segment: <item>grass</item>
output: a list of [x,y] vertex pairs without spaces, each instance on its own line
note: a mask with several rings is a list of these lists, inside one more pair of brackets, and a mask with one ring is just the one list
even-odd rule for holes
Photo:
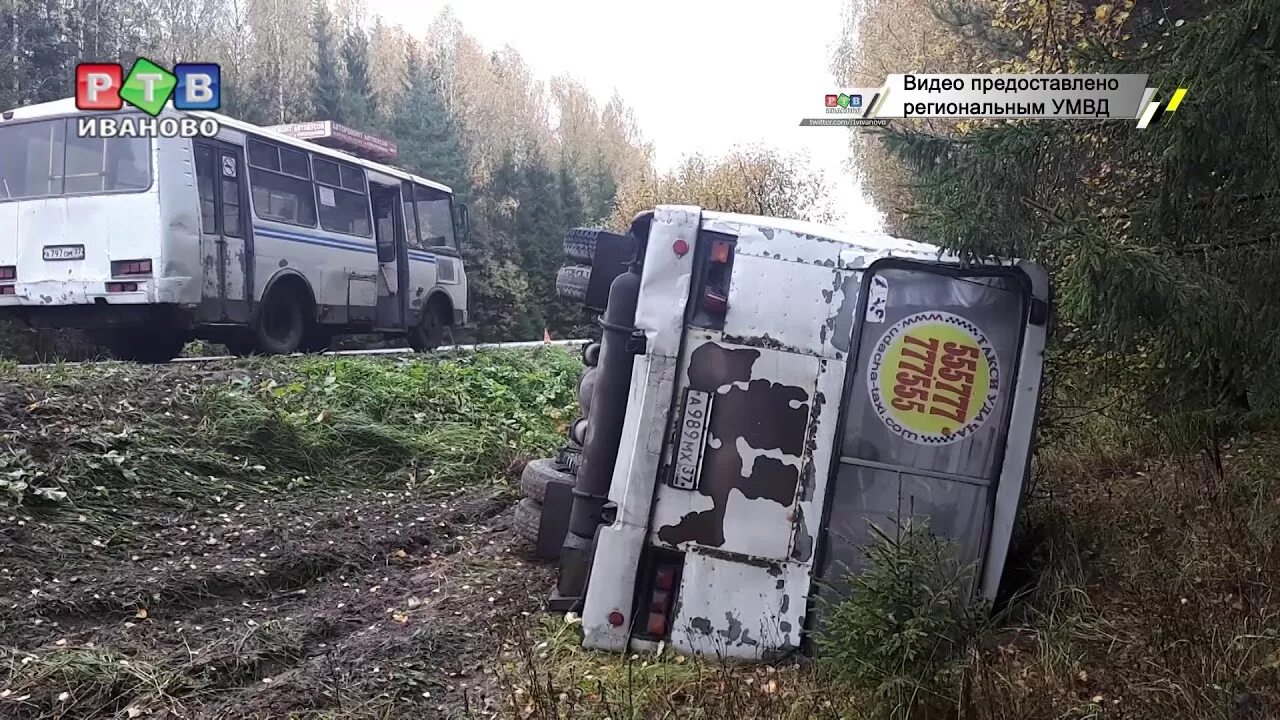
[[45,714],[55,717],[137,717],[145,707],[163,704],[172,708],[180,707],[174,696],[188,694],[193,689],[183,675],[163,668],[149,661],[121,656],[111,651],[92,647],[57,648],[41,652],[8,652],[2,661],[8,665],[4,673],[10,682],[4,692],[6,700],[31,715]]
[[348,488],[439,489],[486,486],[504,487],[526,459],[552,453],[576,410],[575,385],[582,363],[560,347],[531,350],[480,352],[427,360],[324,358],[240,361],[231,370],[159,369],[122,364],[60,365],[0,377],[0,393],[7,406],[0,414],[8,430],[0,432],[0,508],[20,509],[39,520],[67,520],[65,542],[138,531],[130,525],[128,508],[142,502],[183,512],[232,496],[262,496],[284,491],[343,492]]

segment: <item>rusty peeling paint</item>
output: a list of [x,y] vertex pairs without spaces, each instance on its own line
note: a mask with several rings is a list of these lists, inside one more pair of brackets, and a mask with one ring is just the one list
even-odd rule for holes
[[758,641],[750,637],[748,632],[743,627],[741,622],[731,611],[727,611],[725,615],[727,623],[727,628],[719,631],[718,634],[731,642],[746,645],[754,646],[758,645]]
[[[792,626],[790,622],[783,620],[785,621],[780,621],[779,626],[780,631],[785,634],[789,634],[791,632]],[[787,599],[784,595],[784,601]],[[785,607],[783,611],[785,612]]]
[[807,562],[812,558],[814,542],[813,537],[809,530],[801,507],[796,507],[797,516],[794,525],[794,539],[792,551],[792,559],[801,562]]
[[775,589],[781,590],[785,588],[786,582],[784,578],[779,578],[776,582]]
[[752,367],[761,354],[755,350],[737,350],[725,348],[713,343],[705,343],[691,353],[688,372],[690,388],[712,392],[724,384],[750,380]]
[[278,267],[282,268],[287,267],[288,263],[289,262],[285,259],[281,259],[278,264]]
[[763,335],[756,337],[725,335],[723,341],[730,344],[741,345],[751,347],[757,347],[796,354],[815,354],[811,351],[785,344],[764,333]]
[[784,613],[788,612],[790,603],[790,594],[783,594],[781,600],[779,608],[779,613]]
[[761,234],[765,237],[770,240],[774,240],[774,229],[766,227],[762,227],[758,228]]
[[853,333],[854,317],[855,311],[858,304],[858,289],[859,281],[857,275],[849,274],[842,281],[843,298],[835,316],[834,334],[831,340],[833,346],[842,351],[849,351]]
[[713,627],[709,618],[701,617],[695,617],[690,620],[690,627],[695,630],[705,635],[711,635],[713,631]]

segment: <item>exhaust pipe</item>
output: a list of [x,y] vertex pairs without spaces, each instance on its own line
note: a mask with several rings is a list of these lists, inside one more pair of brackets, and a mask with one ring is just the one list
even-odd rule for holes
[[562,549],[555,604],[570,610],[580,610],[589,575],[597,529],[602,524],[627,408],[635,353],[631,344],[641,281],[639,262],[631,262],[627,272],[615,278],[610,287],[605,313],[599,321],[603,329],[589,410],[585,441],[574,489],[568,532]]

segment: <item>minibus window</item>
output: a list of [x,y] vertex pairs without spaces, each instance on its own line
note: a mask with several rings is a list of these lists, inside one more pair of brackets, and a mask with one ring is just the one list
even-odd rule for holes
[[151,185],[150,141],[144,138],[115,138],[109,139],[79,138],[75,134],[73,117],[0,125],[0,201],[30,198],[145,190]]

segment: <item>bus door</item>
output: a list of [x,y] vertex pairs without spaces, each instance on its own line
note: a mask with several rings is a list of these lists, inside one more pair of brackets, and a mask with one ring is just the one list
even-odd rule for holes
[[900,539],[909,524],[924,521],[930,534],[952,542],[958,563],[972,570],[970,589],[992,598],[997,587],[1028,462],[1034,428],[1048,300],[1034,297],[1031,277],[1018,267],[970,268],[892,259],[879,261],[865,271],[850,363],[819,551],[820,601],[811,606],[815,612],[848,594],[851,576],[866,569],[865,550],[885,536]]
[[242,148],[229,143],[208,139],[194,140],[195,165],[201,208],[201,257],[203,272],[202,309],[206,319],[213,322],[248,322],[253,294],[253,244],[251,226],[247,216],[248,206],[247,174],[244,169]]
[[371,182],[370,190],[374,216],[378,260],[377,287],[377,302],[375,328],[391,330],[406,330],[408,274],[408,263],[401,189],[399,185],[389,186]]

